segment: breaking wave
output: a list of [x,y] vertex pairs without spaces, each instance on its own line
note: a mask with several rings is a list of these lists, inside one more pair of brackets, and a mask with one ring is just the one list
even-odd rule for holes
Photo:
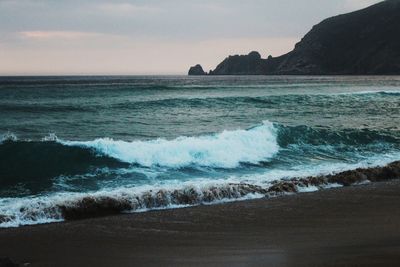
[[399,136],[381,131],[361,130],[354,129],[333,131],[329,129],[300,126],[293,127],[280,125],[265,121],[261,125],[245,130],[224,131],[216,134],[192,137],[179,137],[173,140],[159,139],[147,141],[125,141],[103,138],[90,141],[70,141],[58,139],[56,135],[51,134],[38,141],[18,140],[14,134],[10,133],[5,134],[0,140],[0,167],[1,185],[5,186],[22,182],[36,183],[40,180],[45,181],[61,175],[73,175],[82,174],[105,168],[114,169],[136,166],[143,168],[160,167],[174,169],[197,167],[232,169],[254,164],[264,168],[267,163],[281,159],[305,162],[307,158],[313,159],[322,157],[334,158],[339,155],[354,158],[364,151],[374,154],[381,154],[400,150],[400,141]]
[[332,174],[306,177],[289,178],[270,181],[261,185],[223,181],[187,183],[182,183],[178,186],[174,185],[161,187],[147,186],[132,188],[124,188],[112,190],[103,190],[93,193],[58,193],[54,195],[17,199],[8,198],[0,200],[0,227],[16,227],[22,225],[56,222],[67,220],[72,220],[116,214],[130,212],[136,212],[154,209],[173,208],[212,203],[218,203],[232,201],[276,196],[295,193],[308,192],[334,187],[349,186],[369,182],[382,181],[400,178],[400,162],[394,162],[384,167],[362,168]]
[[219,134],[195,137],[182,137],[172,140],[159,139],[150,141],[135,141],[131,142],[119,141],[108,138],[97,139],[93,141],[61,141],[62,145],[75,146],[93,149],[100,154],[114,158],[126,163],[137,164],[147,167],[158,166],[177,168],[193,165],[209,167],[224,168],[233,168],[238,167],[240,163],[257,163],[261,161],[267,160],[272,157],[280,150],[277,141],[277,129],[271,122],[265,121],[262,125],[246,130],[224,131]]
[[[400,139],[396,133],[391,132],[356,129],[332,129],[301,126],[285,126],[265,121],[260,125],[244,130],[234,130],[201,136],[181,137],[171,140],[162,139],[130,142],[105,138],[88,141],[75,141],[61,140],[53,133],[37,141],[19,140],[14,134],[8,133],[0,138],[0,185],[8,190],[20,186],[30,191],[25,194],[16,195],[0,189],[0,227],[5,227],[52,222],[136,211],[187,206],[273,196],[284,193],[307,192],[326,188],[360,183],[375,179],[377,172],[359,171],[334,178],[328,175],[352,169],[382,166],[400,159]],[[397,177],[390,168],[378,173],[379,177]],[[70,183],[63,178],[76,182],[76,187],[57,187],[57,182]]]

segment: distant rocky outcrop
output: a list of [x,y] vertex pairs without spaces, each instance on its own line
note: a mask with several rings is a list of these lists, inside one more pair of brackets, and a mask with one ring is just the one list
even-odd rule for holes
[[188,75],[206,75],[207,73],[205,72],[200,64],[198,64],[194,66],[189,69]]
[[211,75],[215,74],[220,75],[249,75],[262,74],[265,68],[265,61],[261,57],[261,55],[257,52],[253,51],[247,55],[240,55],[230,56],[217,66],[215,70],[210,72]]
[[279,74],[300,75],[383,75],[400,74],[400,0],[388,0],[358,11],[326,19],[311,29],[295,47],[293,51],[279,57],[269,57],[263,60],[256,51],[244,56],[230,56],[217,66],[215,70],[211,71],[210,75],[275,75]]

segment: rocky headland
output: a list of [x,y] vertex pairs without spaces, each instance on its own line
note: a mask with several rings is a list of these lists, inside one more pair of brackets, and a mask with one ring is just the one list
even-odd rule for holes
[[[209,75],[396,75],[400,74],[400,0],[387,0],[361,10],[329,18],[314,26],[295,46],[294,50],[281,56],[263,59],[258,52],[252,52],[247,55],[237,55],[228,57],[209,73]],[[197,64],[196,69],[202,70],[201,66]],[[188,73],[193,76],[193,71]]]

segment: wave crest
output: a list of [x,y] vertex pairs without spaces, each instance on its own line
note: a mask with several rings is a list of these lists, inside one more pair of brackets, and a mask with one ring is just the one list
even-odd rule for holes
[[256,163],[272,158],[279,150],[279,146],[277,140],[277,130],[271,122],[265,121],[262,125],[246,130],[224,131],[219,134],[195,137],[180,137],[173,140],[158,139],[150,141],[135,141],[131,142],[119,141],[108,138],[103,138],[92,141],[60,141],[64,145],[81,147],[94,149],[97,153],[111,157],[127,163],[136,164],[147,167],[158,166],[175,168],[179,168],[193,165],[218,168],[236,168],[242,163]]
[[18,140],[17,136],[14,134],[10,132],[8,132],[2,135],[0,135],[0,144],[2,144],[4,142],[14,142]]

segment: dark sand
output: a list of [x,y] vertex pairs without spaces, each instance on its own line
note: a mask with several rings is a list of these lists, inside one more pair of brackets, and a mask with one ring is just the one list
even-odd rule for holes
[[55,224],[32,226],[10,229],[0,229],[0,257],[9,257],[14,261],[20,263],[32,263],[28,266],[400,266],[400,180],[359,186],[342,188],[275,198],[172,210],[157,211],[137,214],[116,216]]

